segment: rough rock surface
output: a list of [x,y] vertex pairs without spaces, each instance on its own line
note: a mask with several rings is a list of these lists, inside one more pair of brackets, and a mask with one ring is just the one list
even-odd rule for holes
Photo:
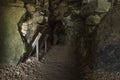
[[21,63],[21,64],[17,66],[9,65],[4,65],[0,66],[0,72],[1,72],[0,76],[0,80],[40,80],[41,78],[41,71],[39,70],[40,66],[41,63],[36,60],[38,59],[32,58],[32,60],[25,63]]
[[120,6],[115,6],[115,8],[114,6],[106,16],[102,22],[99,26],[98,31],[97,29],[96,42],[96,62],[98,71],[100,69],[102,71],[107,71],[111,72],[112,71],[120,71],[120,62],[119,64],[120,57],[119,59],[120,55],[120,45],[119,47],[120,41],[120,36],[119,38],[120,32],[119,34],[120,29],[119,25],[120,25],[119,21],[120,19],[119,15],[120,11]]
[[21,7],[17,7],[12,5],[10,6],[6,5],[8,6],[0,6],[1,13],[0,14],[0,29],[1,27],[0,32],[0,56],[1,54],[0,59],[0,63],[12,63],[14,64],[15,62],[16,64],[19,59],[20,55],[22,55],[24,51],[24,46],[18,30],[17,24],[19,21],[21,16],[25,13],[25,9]]
[[[80,71],[81,75],[79,74],[78,63],[76,63],[76,57],[74,53],[72,53],[72,49],[68,46],[63,46],[59,45],[61,46],[53,46],[46,56],[40,61],[42,62],[37,61],[37,59],[33,58],[30,59],[25,62],[27,63],[22,63],[17,66],[6,65],[0,66],[0,73],[1,71],[0,78],[2,80],[75,80],[86,79],[90,80],[90,76],[85,77],[85,74],[82,73],[82,70]],[[88,72],[89,69],[86,68],[84,71],[86,70]]]

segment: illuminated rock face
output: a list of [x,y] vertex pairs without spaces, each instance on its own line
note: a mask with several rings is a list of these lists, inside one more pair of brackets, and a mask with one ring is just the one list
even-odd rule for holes
[[10,7],[5,6],[1,6],[0,9],[1,13],[0,14],[0,63],[13,63],[11,64],[15,63],[13,64],[17,63],[17,60],[18,62],[20,56],[23,54],[24,50],[24,45],[20,36],[19,31],[18,33],[18,28],[17,24],[19,21],[21,17],[25,12],[25,9],[21,7],[17,7],[11,6],[12,7],[8,6]]
[[108,0],[98,0],[98,4],[97,2],[98,7],[96,11],[101,12],[108,12],[111,7],[111,2],[108,2]]

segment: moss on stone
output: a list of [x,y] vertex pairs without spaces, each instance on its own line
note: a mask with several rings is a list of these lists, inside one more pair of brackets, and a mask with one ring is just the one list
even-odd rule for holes
[[0,9],[1,10],[0,17],[0,29],[1,27],[0,32],[0,56],[1,54],[0,59],[0,63],[16,63],[18,60],[20,56],[24,51],[24,45],[20,36],[19,31],[18,33],[18,28],[17,24],[19,21],[21,17],[25,12],[24,8],[12,7],[3,7],[3,5]]

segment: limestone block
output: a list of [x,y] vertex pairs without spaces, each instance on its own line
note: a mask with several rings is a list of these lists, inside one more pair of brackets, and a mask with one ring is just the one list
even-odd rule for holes
[[108,2],[108,0],[98,0],[97,5],[98,3],[98,8],[97,6],[96,12],[108,12],[111,7],[111,2]]
[[9,7],[1,6],[0,9],[1,10],[0,17],[0,29],[1,27],[0,32],[0,63],[9,63],[13,64],[17,63],[17,62],[22,54],[24,53],[24,45],[22,41],[21,37],[19,33],[17,24],[19,21],[21,17],[25,12],[25,9],[24,8],[16,7]]

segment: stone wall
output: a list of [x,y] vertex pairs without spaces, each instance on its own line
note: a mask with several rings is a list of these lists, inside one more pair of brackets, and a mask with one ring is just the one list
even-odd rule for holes
[[120,67],[119,69],[120,65],[119,66],[120,62],[119,64],[120,57],[119,59],[120,55],[120,48],[119,43],[120,45],[120,39],[119,34],[120,36],[119,30],[120,32],[120,26],[119,28],[120,24],[119,22],[120,16],[119,18],[120,10],[120,5],[116,5],[118,6],[114,6],[108,13],[104,19],[99,26],[96,37],[96,48],[95,53],[96,51],[95,55],[96,53],[96,61],[97,67],[96,67],[99,72],[99,70],[102,71],[114,72],[120,71]]
[[49,10],[50,11],[49,20],[51,32],[51,34],[55,34],[51,36],[53,36],[53,43],[67,43],[67,44],[71,43],[72,38],[71,40],[71,38],[74,32],[73,30],[74,26],[73,26],[75,22],[72,22],[76,19],[74,18],[77,18],[76,22],[77,21],[79,16],[78,17],[79,13],[80,5],[78,4],[81,4],[81,1],[75,0],[67,0],[63,1],[61,0],[58,0],[54,1],[50,1],[50,5]]
[[25,9],[22,7],[20,6],[23,4],[17,4],[17,6],[16,6],[9,4],[10,5],[2,6],[1,4],[0,9],[1,13],[0,14],[0,29],[1,27],[0,32],[0,63],[9,63],[13,64],[17,63],[17,62],[22,54],[23,54],[24,50],[24,45],[20,36],[19,31],[18,33],[18,28],[17,24],[19,21],[21,17],[25,12]]
[[[65,1],[56,0],[56,2],[52,1],[50,5],[50,26],[53,32],[54,43],[56,43],[56,41],[64,38],[64,43],[69,44],[71,44],[74,48],[74,52],[76,55],[76,63],[78,66],[78,75],[79,73],[81,74],[90,73],[88,72],[93,73],[95,70],[95,73],[103,72],[119,72],[119,25],[120,25],[118,21],[119,21],[119,6],[113,7],[113,1],[112,3],[107,1],[108,0],[95,0],[91,2],[87,3],[83,5],[79,0],[77,3],[77,0],[73,1]],[[58,30],[62,30],[59,33],[58,32],[57,34]],[[64,4],[65,5],[60,5],[60,4]],[[100,5],[103,4],[103,6]],[[82,75],[81,78],[83,78]],[[63,34],[60,33],[62,32]]]

